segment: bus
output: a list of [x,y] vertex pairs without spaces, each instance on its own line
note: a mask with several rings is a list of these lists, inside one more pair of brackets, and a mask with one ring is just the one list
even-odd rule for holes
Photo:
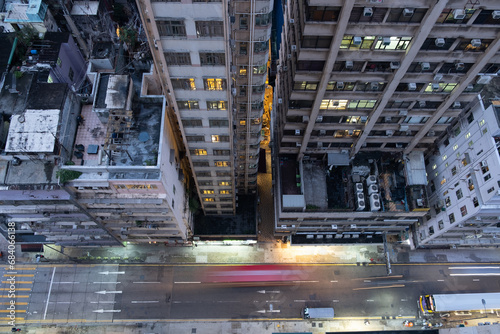
[[495,310],[500,309],[500,293],[467,293],[465,294],[442,294],[424,295],[420,296],[418,303],[421,311],[425,314],[444,312],[461,311],[468,311]]

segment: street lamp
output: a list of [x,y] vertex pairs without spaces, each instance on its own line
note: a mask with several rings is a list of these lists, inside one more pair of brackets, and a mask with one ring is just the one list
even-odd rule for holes
[[482,303],[485,310],[485,315],[487,312],[486,307],[486,303],[485,299],[482,299]]

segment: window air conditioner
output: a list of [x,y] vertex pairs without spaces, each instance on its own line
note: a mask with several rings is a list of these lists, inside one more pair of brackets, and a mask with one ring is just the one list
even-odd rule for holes
[[345,66],[346,69],[352,69],[353,67],[353,61],[346,61]]
[[323,116],[317,116],[316,121],[317,122],[322,122],[323,120]]
[[305,123],[309,122],[309,116],[303,116],[302,119],[303,123]]
[[429,130],[428,134],[427,135],[431,137],[435,136],[435,131],[433,130]]
[[453,108],[461,108],[461,102],[455,101],[453,104]]
[[299,135],[298,136],[300,135],[300,130],[295,130],[295,135]]
[[459,20],[461,20],[465,18],[466,14],[465,15],[465,10],[461,9],[456,9],[453,11],[453,15],[454,19]]
[[455,64],[455,69],[458,71],[463,71],[465,68],[465,64],[460,62],[456,63]]
[[471,45],[474,47],[479,47],[483,44],[482,43],[481,39],[472,39],[471,41]]
[[355,36],[353,39],[353,44],[356,45],[361,45],[362,41],[362,38],[358,36]]
[[407,125],[400,125],[400,127],[399,131],[404,132],[409,130],[409,126]]
[[289,22],[290,24],[294,24],[295,22],[295,20],[294,19],[290,19]]
[[408,110],[400,110],[399,112],[399,116],[407,116],[408,114]]
[[471,84],[467,86],[465,90],[468,91],[472,91],[474,89],[474,85],[472,84]]
[[436,38],[435,41],[435,45],[438,47],[444,47],[445,43],[445,39],[443,38]]
[[333,229],[337,229],[337,225],[336,224],[332,224],[331,227]]
[[336,85],[337,89],[343,89],[344,87],[344,82],[337,82]]
[[391,41],[390,37],[383,37],[382,43],[384,44],[382,45],[388,46],[386,45],[390,45]]
[[500,19],[500,11],[496,10],[498,11],[493,11],[492,14],[492,18],[495,19]]
[[492,76],[484,75],[482,77],[481,75],[477,81],[478,84],[489,84],[492,79]]
[[289,59],[293,58],[292,57],[292,54],[288,54],[287,57]]
[[385,123],[391,123],[392,119],[391,116],[386,116],[384,119]]
[[422,108],[424,108],[426,105],[426,101],[419,101],[418,104],[419,102],[419,107]]
[[400,65],[400,62],[391,62],[390,64],[390,68],[393,69],[399,69]]
[[379,83],[377,82],[371,82],[371,86],[370,84],[371,90],[376,91],[379,89]]
[[301,143],[297,142],[296,145],[296,147],[301,147]]
[[386,136],[389,137],[393,136],[394,132],[393,130],[386,130]]
[[403,11],[403,16],[405,17],[409,17],[413,16],[414,12],[414,9],[412,8],[405,8]]
[[278,98],[278,104],[282,104],[283,101],[282,98]]
[[436,74],[434,77],[434,81],[438,82],[442,80],[443,79],[443,75],[439,74]]
[[363,16],[367,17],[371,17],[373,14],[373,8],[369,7],[365,7],[363,12]]
[[438,83],[432,83],[431,87],[433,91],[438,91],[439,89],[440,88]]
[[421,65],[421,70],[430,70],[430,63],[426,62],[422,62]]
[[416,83],[408,83],[408,89],[409,91],[413,91],[417,89],[417,87]]
[[296,45],[291,45],[291,49],[292,51],[296,51],[297,47]]

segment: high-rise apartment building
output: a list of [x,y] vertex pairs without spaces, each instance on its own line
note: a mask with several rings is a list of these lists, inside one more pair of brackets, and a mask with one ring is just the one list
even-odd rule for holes
[[208,214],[234,214],[237,194],[251,194],[256,192],[257,170],[261,137],[263,106],[269,54],[269,42],[271,30],[272,1],[183,0],[163,1],[137,0],[138,7],[151,47],[154,63],[162,89],[168,100],[167,116],[178,128],[177,136],[179,144],[185,148],[187,159],[182,162],[190,165],[204,212]]
[[307,2],[287,1],[275,96],[275,139],[279,165],[275,169],[276,185],[277,231],[299,242],[342,242],[354,239],[376,240],[385,233],[399,235],[406,239],[409,228],[428,212],[424,152],[435,149],[434,142],[448,130],[450,124],[458,117],[498,70],[500,39],[500,5],[495,1],[383,1],[329,1],[326,7],[323,1],[312,0]]

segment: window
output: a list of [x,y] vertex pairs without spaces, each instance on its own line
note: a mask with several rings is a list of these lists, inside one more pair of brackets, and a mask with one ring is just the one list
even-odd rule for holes
[[[366,36],[360,37],[362,36],[345,35],[342,41],[341,42],[340,49],[348,49],[352,50],[365,49],[371,49],[372,45],[373,44],[375,40],[375,36]],[[361,41],[360,45],[357,39],[361,37]]]
[[462,160],[462,164],[464,167],[467,166],[468,163],[466,158],[465,158],[463,159]]
[[452,176],[456,175],[457,173],[457,167],[455,166],[453,166],[451,170]]
[[458,144],[455,144],[453,147],[453,149],[454,151],[458,149]]
[[432,226],[430,226],[428,230],[429,232],[429,236],[432,236],[434,233],[434,227]]
[[152,0],[152,2],[179,2],[182,0]]
[[446,207],[450,207],[451,205],[451,200],[449,196],[445,198],[445,201]]
[[476,197],[473,198],[473,203],[474,207],[478,207],[479,205],[478,198]]
[[69,70],[68,76],[70,81],[73,81],[74,77],[74,73],[73,68],[70,67]]
[[217,177],[224,177],[231,176],[231,172],[225,171],[223,172],[216,172]]
[[62,61],[59,57],[56,62],[57,66],[62,67]]
[[265,65],[257,66],[253,66],[253,74],[266,74],[267,72],[267,64],[263,64]]
[[186,140],[189,142],[203,142],[205,141],[205,137],[201,135],[202,136],[186,136]]
[[457,24],[463,24],[467,23],[470,18],[475,11],[475,9],[465,9],[464,11],[465,17],[462,19],[455,19],[455,11],[456,10],[447,8],[443,10],[443,11],[436,22],[439,23],[452,24],[456,23]]
[[200,119],[182,119],[182,123],[184,127],[202,127],[202,120]]
[[191,149],[190,151],[191,155],[207,155],[207,150],[203,149]]
[[377,100],[350,100],[346,107],[349,109],[373,109],[375,105],[377,102]]
[[271,11],[270,13],[264,14],[259,14],[255,15],[255,25],[258,26],[266,26],[272,23],[272,16],[273,12]]
[[452,225],[455,221],[455,218],[454,213],[452,213],[448,216],[449,218],[450,222]]
[[484,174],[488,172],[489,170],[489,166],[488,168],[487,161],[485,160],[481,162],[481,168],[482,174]]
[[469,139],[471,137],[471,133],[469,132],[465,135],[465,139]]
[[197,101],[185,101],[179,100],[178,102],[177,100],[177,104],[180,110],[181,109],[185,109],[194,110],[199,109],[199,102]]
[[215,2],[220,2],[223,0],[192,0],[193,3],[200,3]]
[[488,193],[494,192],[495,189],[496,188],[492,187],[488,189],[487,192]]
[[297,62],[297,70],[300,71],[322,71],[324,67],[325,61],[304,60],[303,60],[301,60]]
[[196,90],[194,78],[186,78],[188,79],[180,78],[172,78],[171,80],[173,89],[192,90]]
[[254,51],[255,53],[259,53],[268,52],[269,48],[269,41],[264,41],[262,42],[255,42],[254,47]]
[[200,62],[202,66],[210,66],[221,65],[225,65],[225,55],[224,53],[220,53],[204,52],[205,53],[199,52],[200,58]]
[[213,202],[216,200],[213,198],[204,198],[203,200],[206,202]]
[[455,88],[458,84],[456,83],[439,83],[436,90],[435,86],[434,88],[435,83],[429,83],[425,89],[426,94],[427,93],[430,93],[435,92],[433,93],[440,92],[447,93],[451,93]]
[[207,109],[210,110],[227,110],[227,102],[225,101],[207,101]]
[[332,40],[331,36],[324,37],[326,36],[303,36],[302,39],[301,48],[311,48],[315,49],[320,48],[329,48]]
[[444,227],[444,223],[443,220],[439,220],[438,223],[438,227],[441,231]]
[[485,182],[491,179],[491,174],[488,174],[484,176],[484,180]]
[[245,66],[239,66],[239,75],[242,76],[246,76],[247,74],[247,67]]
[[193,161],[193,166],[196,167],[209,167],[209,162],[207,161]]
[[190,54],[189,52],[166,52],[164,53],[166,61],[168,65],[191,65],[191,61]]
[[382,37],[378,37],[378,39],[375,44],[375,50],[406,50],[410,44],[410,43],[412,39],[411,37],[396,37],[392,36],[391,38],[390,36],[390,42],[387,46],[384,42],[384,38]]
[[239,50],[240,55],[246,55],[248,51],[248,46],[247,42],[241,42],[239,43],[240,47],[240,52]]
[[157,25],[160,36],[164,36],[185,37],[186,33],[184,21],[180,20],[173,20],[167,21],[161,20],[157,20]]
[[339,16],[341,7],[323,6],[310,6],[306,5],[306,21],[332,22],[337,21]]
[[229,156],[230,154],[230,150],[213,150],[213,155],[216,156]]
[[247,30],[248,28],[248,16],[247,14],[243,14],[241,15],[240,16],[240,20],[239,25],[241,30]]
[[231,194],[231,190],[220,190],[219,193],[223,195],[226,195]]
[[468,181],[468,186],[469,190],[472,190],[470,191],[474,190],[474,186],[473,182],[471,178],[469,178]]
[[197,171],[196,174],[199,177],[211,177],[211,172],[209,171]]
[[230,186],[231,184],[231,182],[229,181],[220,181],[218,185],[221,186]]
[[465,217],[463,216],[467,215],[467,209],[465,205],[460,208],[460,209],[462,217]]
[[459,188],[456,192],[457,200],[460,200],[463,196],[462,190],[460,189]]
[[214,91],[221,91],[226,89],[226,79],[214,78],[207,78],[202,80],[204,81],[204,86],[205,90]]
[[223,37],[224,35],[224,28],[223,21],[195,21],[197,36],[200,37]]
[[321,101],[320,110],[345,110],[348,102],[350,101],[346,100],[333,100],[325,99]]
[[198,182],[199,186],[212,186],[213,184],[213,182],[209,180],[207,181],[200,181]]
[[443,178],[441,181],[441,185],[442,185],[447,182],[446,178]]
[[212,127],[225,127],[229,126],[228,120],[224,119],[219,120],[217,119],[210,119],[209,122],[209,126]]
[[479,126],[483,126],[485,124],[485,120],[483,119],[479,122]]
[[443,155],[442,158],[443,162],[444,161],[447,159],[447,155]]
[[293,89],[296,90],[308,90],[315,91],[317,88],[318,82],[312,82],[303,81],[299,82],[295,82],[294,85]]
[[215,193],[214,190],[210,189],[205,189],[200,192],[203,194],[213,194]]
[[217,167],[230,167],[231,165],[229,161],[214,161],[214,166]]

